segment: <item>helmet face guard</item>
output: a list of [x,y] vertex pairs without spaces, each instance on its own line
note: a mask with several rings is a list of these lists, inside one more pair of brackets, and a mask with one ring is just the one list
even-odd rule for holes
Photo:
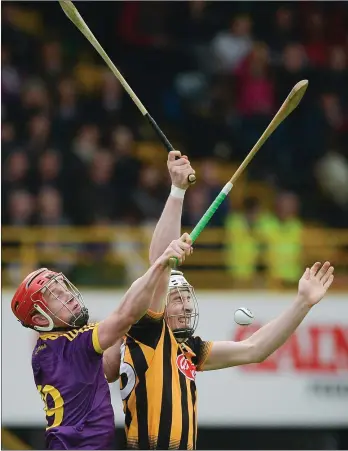
[[[31,299],[36,310],[48,319],[49,323],[49,330],[58,330],[54,325],[52,318],[55,318],[65,324],[58,328],[80,328],[88,323],[89,315],[88,310],[85,306],[82,296],[78,289],[60,272],[52,277],[44,284],[42,288],[38,290],[31,295]],[[45,301],[45,309],[42,309],[37,301],[37,294],[40,294],[43,299],[49,294],[49,296],[54,298],[62,305],[53,312],[48,306],[47,301]],[[66,308],[71,314],[70,320],[67,322],[58,316],[63,308]],[[77,305],[80,307],[77,312],[71,306],[73,300],[77,301]],[[47,327],[33,326],[37,330],[47,330]],[[60,293],[64,292],[64,295],[57,293],[58,290]]]
[[[171,328],[175,337],[178,342],[184,342],[194,334],[198,325],[199,315],[198,301],[193,287],[188,282],[184,277],[182,272],[176,271],[172,271],[169,284],[166,302],[166,319],[169,324],[175,322],[176,326]],[[181,303],[181,307],[179,307],[177,313],[170,313],[171,308],[170,305],[172,302]]]
[[[81,294],[77,289],[62,273],[58,273],[51,271],[46,268],[41,268],[27,276],[18,288],[12,300],[11,307],[14,314],[23,326],[31,328],[40,332],[42,331],[63,330],[82,327],[88,323],[89,315]],[[37,325],[33,318],[36,313],[40,313],[48,322],[48,325],[42,326]],[[70,313],[69,319],[62,319],[60,314],[64,308],[65,317],[67,315],[66,310]],[[49,300],[54,301],[54,307],[49,306]],[[58,326],[54,323],[59,321]]]

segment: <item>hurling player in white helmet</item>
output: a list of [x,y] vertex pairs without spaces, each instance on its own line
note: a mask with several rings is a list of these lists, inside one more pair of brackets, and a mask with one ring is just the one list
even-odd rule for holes
[[197,299],[193,287],[185,278],[182,271],[172,270],[169,282],[168,291],[166,301],[165,318],[177,342],[182,343],[193,336],[198,324],[199,314],[199,309]]
[[[198,302],[193,288],[180,271],[172,271],[170,277],[164,275],[151,302],[149,310],[127,333],[121,347],[120,386],[125,415],[125,427],[128,449],[195,449],[197,437],[197,395],[195,381],[197,372],[214,370],[263,361],[283,344],[297,328],[314,305],[320,301],[333,281],[333,268],[328,261],[323,264],[317,262],[311,268],[307,268],[300,281],[297,295],[293,303],[278,317],[260,329],[249,338],[240,342],[226,341],[206,341],[195,335],[198,319]],[[189,187],[188,175],[194,172],[187,158],[177,151],[172,151],[168,157],[168,167],[172,182],[172,189],[154,232],[150,248],[150,263],[154,262],[172,240],[179,237],[181,233],[181,217],[185,191]]]

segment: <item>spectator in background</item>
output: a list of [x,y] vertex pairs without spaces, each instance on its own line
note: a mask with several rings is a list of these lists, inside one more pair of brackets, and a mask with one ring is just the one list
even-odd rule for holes
[[[187,43],[191,49],[197,50],[198,47],[207,45],[216,27],[215,24],[217,17],[213,2],[209,2],[202,0],[194,0],[196,1],[182,2],[177,2],[175,5],[174,18],[181,23],[180,30],[177,26],[173,33],[177,32],[176,37],[183,47],[187,48]],[[205,65],[204,61],[201,62]]]
[[16,226],[28,226],[33,224],[34,213],[35,207],[35,201],[33,196],[30,192],[23,190],[14,190],[9,193],[8,197],[8,201],[7,214],[3,220],[7,225]]
[[117,197],[122,196],[123,192],[116,192],[113,182],[114,163],[115,164],[113,155],[107,149],[102,149],[93,154],[93,159],[89,166],[89,177],[85,185],[82,185],[79,190],[79,196],[80,202],[83,207],[84,217],[87,223],[93,224],[98,217],[112,219],[115,214],[115,207],[117,204]]
[[343,46],[332,46],[329,51],[329,63],[328,67],[324,71],[324,75],[322,81],[322,90],[328,90],[338,95],[346,107],[348,106],[348,95],[347,84],[348,76],[347,57],[347,53]]
[[12,62],[12,57],[11,52],[8,46],[2,45],[1,48],[1,87],[2,97],[6,102],[8,104],[15,102],[18,102],[18,100],[21,88],[21,80],[19,72]]
[[289,88],[295,85],[299,81],[303,79],[308,79],[307,59],[304,47],[298,43],[290,43],[283,50],[281,60],[281,65],[278,70],[277,77],[278,97],[279,101],[284,101],[289,92]]
[[327,131],[328,143],[335,146],[340,145],[344,149],[348,149],[348,105],[344,106],[341,98],[338,94],[329,92],[323,94],[321,99],[322,109],[324,117],[324,120]]
[[90,186],[91,183],[89,179],[89,169],[95,158],[95,155],[100,148],[101,135],[100,130],[95,124],[85,123],[78,131],[76,137],[72,143],[71,150],[67,149],[67,154],[64,158],[64,169],[66,185],[69,187],[70,195],[67,201],[67,208],[70,213],[73,223],[80,225],[85,224],[85,221],[92,221],[88,211],[86,196],[83,191],[85,187]]
[[71,197],[70,181],[65,170],[63,170],[62,157],[58,151],[51,149],[49,149],[40,156],[37,163],[37,172],[35,177],[36,189],[37,193],[41,188],[48,187],[53,188],[59,191],[66,207],[66,211],[70,213],[72,212],[74,208]]
[[37,224],[43,226],[57,226],[70,224],[69,223],[68,219],[65,217],[63,205],[63,200],[61,195],[59,191],[55,188],[51,186],[43,186],[40,190],[37,197]]
[[85,164],[89,164],[93,161],[95,154],[100,146],[100,142],[101,138],[100,129],[94,124],[84,124],[79,130],[75,139],[73,143],[73,152],[76,158],[77,156],[76,162],[84,163]]
[[159,168],[149,165],[142,168],[140,172],[140,177],[138,187],[134,192],[132,199],[143,222],[154,222],[161,214],[165,200],[167,196],[167,190],[163,178],[162,172]]
[[50,90],[54,90],[65,71],[65,68],[63,56],[62,45],[60,41],[56,40],[51,40],[48,42],[44,42],[41,48],[41,57],[39,63],[39,73],[42,74],[44,80]]
[[[333,135],[338,136],[346,128],[348,123],[348,119],[347,115],[342,106],[340,99],[336,93],[330,92],[326,92],[322,94],[320,99],[322,110],[324,126],[326,127],[327,131],[327,136],[331,139]],[[332,144],[329,140],[326,144]]]
[[313,67],[322,67],[326,64],[327,60],[327,42],[325,34],[324,19],[322,13],[318,11],[314,11],[307,15],[304,21],[305,43],[305,50],[308,58],[310,62]]
[[319,211],[321,211],[322,217],[326,219],[330,226],[335,227],[348,227],[348,158],[338,149],[331,149],[316,163],[315,169],[315,173],[317,185],[322,193],[324,198],[320,200],[320,204]]
[[38,255],[40,259],[40,266],[44,267],[54,265],[57,271],[69,272],[77,262],[76,253],[81,246],[79,244],[63,243],[57,227],[70,225],[70,220],[65,216],[63,199],[58,189],[48,186],[44,186],[39,191],[37,199],[36,224],[49,229],[45,229],[41,236],[42,242],[37,242]]
[[112,130],[111,141],[111,148],[115,161],[114,175],[113,178],[115,188],[115,192],[118,193],[117,202],[116,206],[119,217],[124,217],[132,203],[132,194],[137,189],[138,185],[140,169],[140,163],[135,154],[135,145],[134,136],[130,128],[121,125]]
[[206,211],[207,206],[209,206],[209,192],[207,187],[203,182],[198,181],[193,189],[188,190],[185,201],[184,206],[184,211],[182,219],[183,226],[192,228],[196,225]]
[[17,144],[17,140],[16,131],[13,122],[3,122],[1,128],[1,159],[2,165],[11,153],[15,151]]
[[[276,93],[272,74],[269,65],[270,59],[269,50],[266,44],[261,42],[256,42],[251,52],[235,71],[236,81],[236,109],[239,115],[242,127],[238,132],[238,139],[244,149],[248,149],[252,148],[270,122],[276,109]],[[270,157],[266,147],[260,156],[258,165],[252,167],[253,175],[259,177],[269,172]]]
[[134,136],[132,132],[128,127],[123,125],[119,125],[112,131],[111,140],[111,145],[113,152],[118,160],[122,160],[122,157],[129,157],[133,155],[135,148]]
[[78,98],[75,80],[70,77],[65,77],[57,81],[57,92],[53,114],[53,124],[54,128],[53,132],[55,141],[64,149],[69,145],[74,136],[74,134],[78,125],[82,120],[82,116],[81,105]]
[[267,268],[268,275],[275,281],[284,286],[291,285],[298,282],[298,278],[302,271],[302,237],[303,225],[299,215],[299,199],[295,193],[283,191],[278,194],[276,200],[274,213],[269,213],[263,222],[262,230],[263,242],[267,245],[264,252],[265,258],[264,262]]
[[295,24],[295,20],[293,8],[287,5],[282,5],[277,9],[273,18],[273,22],[272,26],[270,30],[265,29],[264,31],[266,36],[267,43],[270,47],[272,52],[274,52],[274,57],[276,61],[279,60],[282,51],[284,47],[292,42],[295,42],[298,35],[298,30]]
[[255,277],[261,266],[261,261],[263,238],[262,232],[266,218],[265,214],[262,209],[259,199],[252,197],[248,197],[244,199],[241,211],[232,211],[227,218],[225,225],[226,235],[226,262],[228,270],[237,285],[248,286],[257,279]]
[[50,149],[45,152],[39,157],[38,164],[38,173],[36,177],[36,180],[39,185],[48,185],[62,189],[63,188],[62,183],[63,183],[62,176],[62,167],[61,156],[56,150]]
[[252,47],[252,38],[251,34],[252,26],[252,22],[249,16],[244,15],[240,15],[231,20],[231,21],[229,30],[223,31],[217,34],[211,44],[214,66],[217,72],[232,72],[250,51]]
[[10,152],[2,167],[2,187],[1,198],[2,204],[1,208],[3,217],[8,220],[10,214],[9,210],[17,210],[17,206],[11,206],[10,203],[14,201],[16,205],[21,204],[21,200],[18,201],[19,195],[11,200],[11,194],[16,191],[19,193],[26,193],[28,189],[33,188],[29,162],[27,154],[20,150]]
[[21,99],[21,105],[18,105],[18,109],[16,112],[17,116],[16,120],[20,119],[22,128],[25,128],[26,124],[35,116],[39,117],[44,116],[49,116],[51,109],[50,100],[47,89],[41,79],[30,79],[24,84]]
[[[2,217],[2,225],[20,227],[28,227],[34,225],[35,204],[35,200],[33,196],[29,191],[22,189],[15,189],[6,194],[7,199],[6,208],[2,201],[2,208],[3,212]],[[7,241],[2,238],[2,267],[6,269],[6,276],[13,284],[21,275],[21,268],[25,265],[32,264],[32,255],[25,254],[25,258],[23,258],[23,254],[20,253],[20,248],[19,235],[14,235]],[[6,259],[5,255],[7,250],[10,250],[10,254]]]
[[30,171],[30,164],[28,156],[23,150],[18,150],[11,152],[4,164],[3,171],[2,180],[2,184],[5,192],[9,192],[16,189],[23,189],[32,188],[32,179]]
[[101,110],[100,112],[103,123],[110,125],[114,124],[116,120],[121,120],[121,113],[124,108],[124,102],[123,98],[124,92],[123,88],[119,82],[113,74],[108,70],[104,70],[102,76],[102,82],[100,96],[100,100]]
[[[129,104],[124,102],[124,90],[119,82],[109,69],[101,67],[92,66],[87,70],[87,74],[94,69],[94,74],[88,80],[92,79],[92,86],[88,89],[84,96],[84,109],[83,114],[84,120],[88,120],[92,123],[99,124],[103,129],[108,130],[123,120],[127,120],[129,106],[133,111],[134,105],[130,102]],[[79,85],[86,85],[88,81],[81,82],[86,73],[85,69],[81,69],[79,77]],[[86,89],[84,88],[82,92]]]
[[150,3],[142,2],[125,2],[119,20],[119,34],[127,44],[146,50],[152,47],[165,47],[168,41],[166,22],[167,12],[168,10],[167,5],[161,4],[155,5],[159,7],[154,9]]
[[58,103],[58,109],[59,115],[63,118],[69,118],[77,116],[77,100],[78,100],[75,80],[72,77],[66,76],[57,81]]
[[298,276],[302,269],[302,224],[299,218],[299,202],[297,196],[290,192],[280,192],[276,198],[275,213],[262,211],[260,201],[254,198],[247,198],[244,203],[242,213],[231,213],[226,223],[227,241],[227,259],[229,270],[234,278],[242,284],[247,284],[254,279],[255,274],[258,270],[262,270],[266,277],[266,283],[269,277],[277,283],[287,286],[297,282]]
[[51,128],[51,122],[49,118],[43,114],[32,116],[29,122],[27,130],[28,132],[28,138],[25,143],[27,152],[34,157],[36,157],[39,155],[52,145]]
[[269,60],[269,50],[266,44],[262,43],[255,43],[251,52],[247,58],[242,62],[235,72],[237,79],[237,99],[236,106],[239,113],[244,116],[261,115],[271,116],[275,108],[275,95],[273,82],[270,77]]

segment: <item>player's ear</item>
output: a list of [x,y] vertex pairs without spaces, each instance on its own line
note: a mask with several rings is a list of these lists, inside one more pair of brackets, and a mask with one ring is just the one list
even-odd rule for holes
[[32,318],[34,324],[38,326],[42,326],[44,327],[49,325],[48,319],[44,317],[44,316],[39,313],[35,314],[34,314]]

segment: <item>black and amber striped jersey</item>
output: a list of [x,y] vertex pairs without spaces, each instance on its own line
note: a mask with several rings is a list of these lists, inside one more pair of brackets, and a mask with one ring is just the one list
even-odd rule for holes
[[202,370],[205,361],[210,352],[212,343],[203,341],[198,337],[192,337],[183,344],[179,344],[165,321],[163,314],[148,311],[146,315],[131,328],[124,340],[121,351],[120,388],[124,406],[125,420],[125,427],[128,449],[158,449],[167,450],[186,449],[191,450],[196,448],[197,424],[197,398],[195,380],[196,372]]

